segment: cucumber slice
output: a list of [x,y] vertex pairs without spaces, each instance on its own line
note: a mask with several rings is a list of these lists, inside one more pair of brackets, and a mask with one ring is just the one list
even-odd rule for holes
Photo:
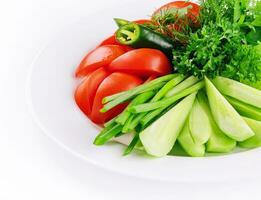
[[189,120],[189,127],[192,138],[195,143],[196,144],[201,145],[207,142],[210,136],[211,129],[211,125],[208,117],[207,114],[201,104],[199,103],[198,98],[196,98],[193,105],[192,109],[190,113]]
[[243,141],[253,136],[255,134],[243,119],[221,94],[215,87],[211,82],[210,80],[205,77],[205,81],[208,98],[212,114],[215,121],[220,129],[228,136],[233,139],[237,141]]
[[185,98],[170,110],[153,123],[148,127],[140,133],[140,139],[147,153],[153,156],[160,157],[167,155],[171,150],[174,145],[177,138],[184,125],[186,119],[191,109],[197,93],[193,93]]
[[221,93],[232,97],[248,104],[261,108],[261,90],[251,87],[247,85],[234,80],[222,77],[215,77],[217,78],[213,79],[213,82],[216,87]]
[[259,121],[244,117],[244,119],[254,132],[255,134],[256,135],[244,141],[239,143],[239,146],[245,148],[253,148],[260,147],[261,145],[261,121]]
[[225,96],[227,97],[225,97],[232,106],[237,110],[239,114],[244,116],[247,117],[257,120],[261,120],[261,109],[258,108],[250,105],[243,102],[238,101],[238,100],[231,97]]
[[177,139],[179,143],[187,153],[188,154],[193,157],[200,157],[204,156],[205,152],[205,145],[203,144],[195,144],[191,136],[189,128],[189,120],[187,120],[180,134]]
[[210,137],[206,145],[206,151],[212,153],[226,153],[232,151],[236,146],[236,141],[226,136],[218,127],[213,120],[211,123],[212,127],[212,129]]
[[205,91],[199,91],[197,97],[200,104],[204,110],[207,114],[211,127],[210,136],[208,141],[206,145],[206,150],[207,152],[218,153],[225,153],[229,152],[235,148],[236,146],[236,141],[226,136],[217,126],[212,116],[212,114],[210,110],[208,101]]

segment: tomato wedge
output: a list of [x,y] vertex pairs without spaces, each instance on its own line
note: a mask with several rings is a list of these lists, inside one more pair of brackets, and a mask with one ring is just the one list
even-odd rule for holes
[[110,75],[106,78],[104,80],[100,85],[97,91],[95,96],[94,101],[92,108],[92,112],[90,118],[94,123],[98,124],[102,124],[108,121],[116,116],[123,111],[127,104],[122,104],[116,107],[105,113],[101,113],[100,111],[103,107],[102,100],[104,97],[134,88],[143,83],[143,80],[135,76],[124,73],[116,72]]
[[143,78],[147,78],[153,75],[158,76],[162,76],[171,73],[171,64],[165,54],[158,50],[154,49],[144,48],[140,48],[142,49],[136,49],[128,52],[120,56],[111,62],[111,63],[107,68],[109,71],[114,72],[118,71],[119,72],[123,72],[136,75]]
[[102,81],[109,75],[109,72],[107,71],[103,68],[99,68],[94,72],[86,76],[86,77],[83,81],[77,88],[75,92],[75,100],[79,108],[88,116],[90,116],[92,109],[93,103],[95,96],[97,90]]
[[109,65],[114,59],[125,53],[121,46],[117,45],[103,45],[105,46],[101,46],[95,49],[85,56],[85,57],[81,62],[76,71],[76,77],[81,77],[86,75],[92,72],[101,67]]

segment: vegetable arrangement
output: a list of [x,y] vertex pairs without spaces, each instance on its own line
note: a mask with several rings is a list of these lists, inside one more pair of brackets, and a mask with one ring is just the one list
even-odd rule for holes
[[244,148],[255,148],[261,146],[261,22],[261,2],[257,0],[205,0],[199,5],[185,1],[175,1],[163,6],[154,12],[150,20],[139,20],[132,22],[118,18],[114,19],[118,27],[117,31],[103,42],[83,59],[76,71],[76,77],[84,79],[75,91],[75,100],[80,109],[95,123],[104,128],[94,140],[94,145],[103,145],[112,139],[131,133],[133,137],[123,154],[128,155],[136,148],[156,157],[162,157],[170,153],[178,142],[188,155],[197,157],[206,155],[206,153],[229,153],[237,146]]

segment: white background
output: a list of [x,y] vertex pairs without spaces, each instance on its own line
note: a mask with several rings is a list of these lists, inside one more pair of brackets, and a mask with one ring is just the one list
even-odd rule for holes
[[[37,53],[57,31],[67,24],[105,7],[117,6],[117,0],[38,0],[0,0],[0,89],[1,93],[0,98],[0,200],[30,200],[77,199],[108,199],[147,199],[227,199],[260,199],[261,181],[257,180],[226,183],[187,184],[183,183],[165,183],[132,178],[105,171],[80,160],[64,150],[44,135],[32,120],[25,102],[25,84],[30,64]],[[156,7],[168,1],[164,0],[145,0],[149,3],[153,3]],[[138,2],[142,0],[132,0]]]

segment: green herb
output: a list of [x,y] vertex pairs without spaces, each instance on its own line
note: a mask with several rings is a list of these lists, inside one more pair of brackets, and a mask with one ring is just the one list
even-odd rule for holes
[[260,4],[255,1],[251,3],[256,6],[249,6],[249,1],[245,0],[207,0],[202,3],[202,7],[200,17],[201,28],[195,32],[191,32],[188,43],[188,45],[180,50],[173,50],[173,65],[180,73],[192,75],[202,78],[204,76],[211,78],[218,76],[224,76],[235,80],[255,82],[261,79],[261,69],[260,64],[261,58],[254,45],[260,40],[260,28],[253,26],[260,23]]

